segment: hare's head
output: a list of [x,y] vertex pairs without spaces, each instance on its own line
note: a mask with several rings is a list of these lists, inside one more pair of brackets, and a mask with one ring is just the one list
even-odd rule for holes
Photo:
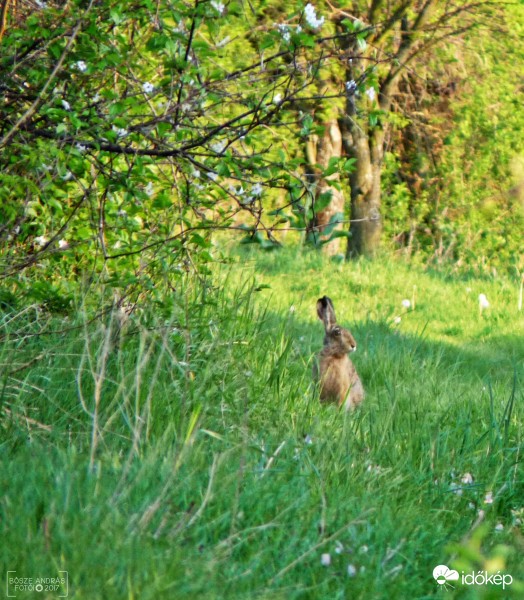
[[355,340],[349,331],[341,327],[337,323],[333,303],[329,297],[325,296],[317,300],[317,313],[319,318],[324,324],[325,329],[324,346],[329,349],[331,354],[336,355],[343,355],[356,350],[356,344]]

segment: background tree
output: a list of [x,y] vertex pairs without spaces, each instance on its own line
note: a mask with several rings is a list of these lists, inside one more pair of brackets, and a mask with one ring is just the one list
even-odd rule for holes
[[[427,60],[439,45],[488,20],[493,10],[490,2],[441,3],[434,0],[385,2],[378,0],[370,3],[356,2],[349,8],[329,2],[330,18],[338,24],[342,48],[341,59],[344,65],[345,81],[347,96],[346,105],[337,122],[346,154],[355,160],[355,168],[350,176],[352,225],[347,255],[373,255],[379,247],[383,221],[388,216],[382,215],[382,175],[384,167],[384,150],[391,131],[391,113],[395,111],[398,101],[400,81],[411,74],[417,78],[416,61]],[[351,36],[346,37],[345,32],[351,32]]]

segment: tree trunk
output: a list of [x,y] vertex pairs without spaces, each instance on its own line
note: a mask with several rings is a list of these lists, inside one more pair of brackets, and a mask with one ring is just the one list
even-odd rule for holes
[[347,256],[352,258],[358,256],[374,256],[379,249],[382,229],[381,208],[381,175],[384,151],[384,131],[379,127],[369,130],[367,124],[357,121],[354,100],[349,103],[348,117],[344,120],[343,135],[344,148],[347,154],[356,160],[355,169],[350,177],[351,193],[351,224],[350,228],[351,236],[348,241]]
[[[309,179],[316,183],[315,194],[315,201],[322,193],[331,192],[331,200],[328,206],[316,213],[311,226],[311,232],[321,240],[329,239],[334,230],[342,230],[345,202],[344,193],[332,185],[332,182],[340,180],[339,174],[335,173],[326,177],[322,177],[322,171],[327,168],[332,157],[340,157],[342,152],[342,135],[337,119],[333,119],[325,124],[323,136],[310,140],[308,147],[308,160],[313,169]],[[335,238],[323,245],[323,249],[326,254],[333,256],[341,251],[340,238]],[[323,236],[322,232],[335,220],[340,221]]]

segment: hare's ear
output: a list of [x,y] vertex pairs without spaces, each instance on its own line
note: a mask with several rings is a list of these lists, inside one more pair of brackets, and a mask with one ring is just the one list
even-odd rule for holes
[[319,319],[323,321],[326,330],[330,329],[336,324],[336,320],[334,308],[333,304],[330,298],[326,296],[324,296],[317,301],[317,312]]

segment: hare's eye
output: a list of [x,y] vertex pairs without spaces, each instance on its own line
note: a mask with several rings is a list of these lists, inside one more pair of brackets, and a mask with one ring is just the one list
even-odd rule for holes
[[332,330],[334,335],[338,337],[339,336],[341,335],[341,329],[337,327]]

